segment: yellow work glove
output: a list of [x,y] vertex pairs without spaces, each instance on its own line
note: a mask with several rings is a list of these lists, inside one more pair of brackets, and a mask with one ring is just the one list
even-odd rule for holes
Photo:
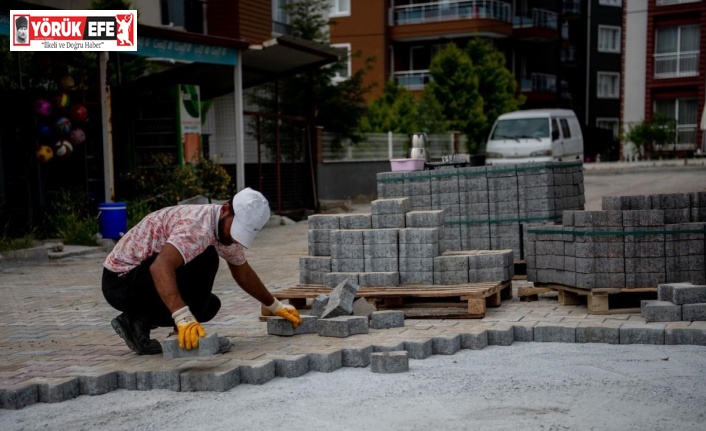
[[172,314],[172,317],[177,327],[178,333],[179,347],[189,350],[199,347],[199,338],[203,338],[206,334],[201,324],[194,318],[187,305]]
[[298,327],[301,322],[301,318],[298,312],[292,305],[286,304],[282,304],[279,300],[275,299],[272,305],[264,307],[277,316],[284,318],[291,322],[294,329]]

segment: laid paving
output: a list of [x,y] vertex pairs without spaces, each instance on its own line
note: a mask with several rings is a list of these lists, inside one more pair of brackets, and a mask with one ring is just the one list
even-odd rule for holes
[[[344,338],[320,336],[316,333],[285,336],[268,335],[266,323],[259,320],[260,305],[235,285],[225,265],[221,265],[213,290],[222,300],[222,309],[214,320],[204,325],[207,332],[228,337],[232,344],[231,351],[221,355],[166,360],[162,355],[140,356],[130,351],[109,325],[118,312],[105,303],[100,286],[105,251],[98,249],[89,253],[20,266],[4,263],[0,267],[0,289],[3,299],[0,303],[0,408],[20,408],[38,402],[58,402],[84,394],[98,395],[118,389],[146,390],[159,388],[177,391],[227,390],[238,384],[264,384],[276,376],[296,377],[311,371],[330,372],[342,367],[364,367],[369,365],[373,352],[408,351],[409,358],[421,359],[438,354],[452,354],[461,349],[480,349],[488,345],[509,345],[516,341],[567,342],[706,344],[706,322],[647,323],[640,313],[589,315],[585,305],[561,306],[556,299],[545,296],[534,302],[522,302],[515,296],[497,308],[489,308],[484,319],[446,320],[405,320],[404,326],[385,329],[370,328],[368,334],[357,334]],[[299,258],[308,254],[307,222],[265,228],[246,255],[270,290],[275,291],[294,286],[299,282]],[[166,340],[170,328],[153,330],[153,338]]]

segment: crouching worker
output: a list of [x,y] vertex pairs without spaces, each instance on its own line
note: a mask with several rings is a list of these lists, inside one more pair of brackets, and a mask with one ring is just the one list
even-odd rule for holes
[[[160,342],[150,338],[150,330],[159,327],[174,327],[178,335],[180,347],[190,350],[199,346],[199,338],[206,335],[201,323],[210,321],[218,312],[221,306],[219,298],[211,292],[219,265],[219,256],[225,259],[234,280],[243,290],[259,301],[275,315],[288,319],[296,327],[302,321],[296,309],[275,299],[246,260],[243,249],[250,247],[255,236],[267,222],[270,215],[269,204],[261,193],[248,188],[237,193],[228,203],[218,204],[173,206],[161,209],[148,215],[121,238],[105,261],[102,279],[102,291],[108,303],[121,312],[110,324],[131,350],[139,354],[157,354],[162,352]],[[224,337],[219,340],[219,351],[228,351],[230,342]]]

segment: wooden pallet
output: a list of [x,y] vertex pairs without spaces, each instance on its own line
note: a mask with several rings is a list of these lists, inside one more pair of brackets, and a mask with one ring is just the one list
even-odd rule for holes
[[560,305],[581,305],[585,303],[590,314],[607,314],[640,313],[640,301],[643,299],[657,299],[657,287],[631,288],[602,288],[584,289],[557,284],[539,284],[535,283],[536,287],[549,288],[558,291],[558,297]]
[[[394,287],[360,287],[355,298],[362,297],[370,302],[374,302],[379,309],[401,308],[405,310],[405,317],[413,318],[484,318],[487,307],[497,307],[501,305],[501,299],[512,299],[512,292],[511,281],[505,282],[492,282],[442,286],[418,285],[409,285]],[[280,300],[289,300],[289,303],[298,308],[306,308],[306,300],[323,294],[328,296],[332,289],[321,285],[300,285],[276,292],[272,295]],[[458,310],[465,307],[464,311]]]

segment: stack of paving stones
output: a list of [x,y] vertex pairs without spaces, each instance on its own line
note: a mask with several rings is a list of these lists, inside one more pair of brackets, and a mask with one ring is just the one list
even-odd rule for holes
[[682,283],[706,284],[706,212],[704,208],[706,192],[693,193],[603,197],[603,211],[564,211],[562,225],[525,225],[524,255],[526,260],[528,281],[544,283],[557,283],[584,289],[601,288],[628,288],[655,287],[662,283]]
[[[516,258],[522,258],[522,224],[561,220],[563,210],[580,210],[584,209],[583,169],[581,163],[565,162],[547,162],[516,165],[489,166],[458,168],[448,168],[431,171],[403,172],[385,172],[377,174],[377,192],[380,199],[409,197],[411,210],[424,210],[443,209],[446,214],[446,232],[442,241],[444,250],[462,250],[513,249]],[[421,194],[428,192],[432,195],[427,198]]]
[[[391,198],[372,201],[370,214],[331,215],[314,215],[309,218],[309,256],[300,258],[300,284],[321,284],[333,288],[347,279],[363,287],[393,287],[401,285],[442,285],[509,281],[514,274],[514,253],[512,249],[482,250],[472,250],[453,255],[444,255],[444,239],[462,225],[445,225],[446,209],[413,210],[409,198]],[[435,188],[443,187],[438,183]]]
[[664,322],[685,321],[689,322],[700,321],[706,321],[706,285],[695,285],[691,283],[671,283],[658,285],[658,300],[643,300],[641,303],[641,316],[648,322]]

